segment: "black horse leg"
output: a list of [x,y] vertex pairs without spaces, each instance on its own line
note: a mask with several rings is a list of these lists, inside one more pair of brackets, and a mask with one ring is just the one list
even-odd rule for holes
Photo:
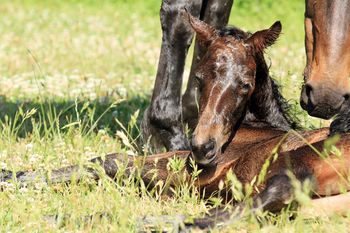
[[[196,40],[195,46],[191,69],[187,86],[186,91],[183,96],[183,114],[184,122],[188,124],[191,129],[194,129],[197,123],[198,113],[198,108],[197,104],[199,100],[200,96],[198,84],[194,78],[195,76],[195,70],[201,58],[205,54],[206,48],[201,47]],[[203,2],[200,19],[212,26],[219,28],[227,25],[234,0],[206,0]]]
[[165,146],[167,150],[177,150],[188,149],[189,145],[184,133],[182,121],[181,93],[182,81],[186,55],[192,40],[193,34],[192,30],[184,18],[183,14],[185,7],[192,15],[199,16],[202,3],[202,0],[163,0],[160,13],[163,36],[157,74],[154,88],[150,106],[145,112],[142,126],[143,136],[145,140],[151,139],[151,143],[157,148]]

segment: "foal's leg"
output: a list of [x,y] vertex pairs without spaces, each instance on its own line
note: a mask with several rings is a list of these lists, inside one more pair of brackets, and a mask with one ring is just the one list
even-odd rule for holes
[[[196,40],[195,46],[191,69],[187,86],[186,91],[183,96],[183,114],[184,122],[188,124],[191,129],[194,129],[197,123],[198,113],[198,109],[197,104],[199,100],[200,96],[198,84],[194,78],[195,76],[195,70],[202,56],[204,55],[206,48],[201,47]],[[233,0],[204,0],[201,11],[200,19],[212,26],[219,28],[227,25],[229,18],[231,9],[233,4]]]
[[[311,188],[312,194],[316,197],[334,195],[339,194],[343,191],[350,191],[350,183],[348,178],[350,175],[350,134],[343,134],[339,142],[335,145],[338,149],[338,156],[332,152],[337,150],[323,147],[324,141],[318,142],[313,144],[313,149],[309,146],[305,146],[287,153],[280,154],[278,160],[271,164],[270,170],[270,174],[277,174],[268,179],[265,190],[255,198],[256,204],[260,203],[264,210],[273,211],[278,211],[293,197],[294,191],[291,178],[283,174],[288,170],[293,173],[296,179],[302,183],[306,180],[310,181]],[[318,152],[322,152],[322,156],[314,152],[315,148]]]
[[[100,180],[103,171],[107,176],[113,179],[122,174],[129,178],[139,176],[147,187],[153,187],[159,180],[164,184],[167,182],[172,182],[172,179],[176,180],[176,175],[169,171],[168,166],[169,161],[175,158],[185,160],[188,156],[190,152],[188,151],[178,151],[176,152],[169,152],[161,154],[157,154],[148,156],[129,156],[121,154],[109,154],[102,157],[96,157],[90,160],[90,163],[85,166],[74,165],[53,170],[45,176],[42,172],[34,171],[20,171],[15,173],[4,169],[0,170],[0,182],[7,182],[15,179],[20,184],[25,185],[37,183],[49,183],[54,184],[65,183],[69,183],[73,181],[79,181],[88,175],[92,180]],[[93,164],[96,164],[100,166],[90,166]],[[180,173],[182,178],[184,173]]]
[[188,148],[188,142],[184,134],[182,122],[181,91],[183,74],[186,56],[193,37],[192,30],[184,18],[182,13],[185,8],[194,16],[199,16],[202,3],[202,0],[163,0],[160,13],[163,36],[157,74],[154,88],[150,106],[145,113],[142,125],[143,134],[145,141],[151,136],[152,144],[157,148],[164,146],[169,150],[179,150]]
[[[255,209],[260,209],[264,211],[268,211],[273,213],[277,213],[287,206],[292,199],[294,194],[294,189],[290,179],[287,175],[282,174],[274,176],[267,180],[266,188],[254,198],[253,207]],[[302,179],[301,182],[302,182],[306,179]]]

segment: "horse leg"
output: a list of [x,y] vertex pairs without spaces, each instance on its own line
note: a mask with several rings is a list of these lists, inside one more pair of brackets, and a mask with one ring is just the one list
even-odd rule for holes
[[[294,190],[289,177],[285,175],[276,175],[278,176],[271,177],[267,183],[267,188],[253,198],[253,209],[245,213],[244,205],[238,205],[238,211],[232,211],[222,208],[214,209],[208,212],[209,214],[201,218],[196,218],[190,223],[185,223],[185,228],[189,230],[193,228],[208,229],[220,225],[229,225],[245,216],[247,214],[256,212],[258,210],[273,212],[279,212],[282,208],[286,207],[291,200],[293,200]],[[299,211],[302,216],[310,217],[316,217],[325,216],[333,214],[344,214],[348,213],[350,205],[350,192],[333,196],[314,199],[306,206],[302,206]]]
[[[184,122],[188,124],[191,129],[194,129],[197,123],[198,113],[198,103],[200,96],[198,84],[195,79],[195,71],[199,62],[201,58],[205,53],[206,49],[199,45],[197,39],[195,43],[194,52],[190,73],[186,90],[182,98],[183,100],[183,114]],[[233,4],[233,0],[204,0],[201,11],[200,19],[208,24],[218,28],[226,26],[228,22],[230,14],[231,9]]]
[[150,106],[145,112],[142,124],[142,130],[145,141],[151,138],[151,142],[155,148],[160,148],[164,145],[168,151],[188,149],[189,145],[183,130],[182,117],[181,91],[183,74],[186,56],[193,37],[193,32],[190,26],[184,18],[182,13],[186,8],[192,15],[199,16],[202,0],[163,0],[160,11],[161,23],[163,36],[157,74]]
[[[271,178],[266,189],[254,199],[255,207],[262,208],[263,211],[278,212],[283,208],[293,199],[294,192],[293,187],[288,176],[277,176]],[[334,214],[338,214],[343,215],[349,212],[350,206],[350,192],[345,192],[347,193],[330,196],[318,198],[311,200],[310,203],[304,206],[301,206],[299,213],[305,216],[310,216],[314,217],[325,216]],[[332,188],[334,191],[334,185],[330,185],[330,183],[325,184],[321,184],[313,183],[313,189],[317,190],[319,185],[320,191],[316,193],[326,195],[325,191],[329,189],[327,188]],[[335,184],[339,183],[336,178],[331,179]],[[339,190],[334,193],[340,193]]]
[[[349,144],[350,134],[344,134],[340,141],[335,146],[338,148],[339,156],[329,151],[327,156],[325,150],[323,141],[313,144],[313,149],[309,146],[305,146],[295,150],[280,154],[278,160],[273,163],[270,168],[270,173],[272,177],[268,179],[266,189],[257,196],[256,200],[259,202],[259,199],[264,210],[274,211],[278,211],[284,206],[286,201],[293,197],[293,188],[291,185],[291,178],[288,176],[279,174],[286,174],[287,170],[291,172],[299,182],[303,183],[306,179],[310,181],[312,194],[315,197],[334,195],[339,194],[343,191],[350,191],[350,183],[348,179],[350,172],[350,146]],[[316,150],[323,153],[324,158],[314,151]],[[340,200],[347,200],[345,197]]]
[[[294,192],[292,184],[290,178],[286,175],[280,174],[272,177],[267,180],[266,187],[262,192],[256,195],[253,199],[253,209],[247,213],[253,213],[259,210],[273,212],[279,212],[282,208],[286,207],[289,202],[293,196]],[[211,210],[208,215],[202,218],[197,218],[193,220],[193,222],[184,224],[188,230],[189,229],[198,227],[202,229],[212,228],[218,225],[227,225],[237,220],[246,215],[245,208],[244,204],[238,204],[236,211],[232,211],[221,208]]]
[[140,177],[145,185],[150,188],[154,187],[159,181],[165,184],[170,182],[170,186],[177,178],[169,168],[169,163],[173,158],[186,160],[190,152],[188,151],[178,151],[146,156],[129,156],[121,154],[109,154],[102,157],[97,157],[90,160],[90,164],[84,166],[74,165],[50,171],[47,175],[37,171],[22,171],[14,173],[12,171],[2,170],[0,172],[0,182],[8,182],[12,180],[17,181],[20,185],[24,185],[37,183],[46,184],[51,183],[49,184],[69,183],[73,181],[73,180],[77,182],[87,176],[93,180],[99,180],[102,174],[99,172],[102,172],[113,180],[120,174],[126,177]]
[[[266,188],[260,193],[256,195],[253,199],[253,210],[259,209],[264,211],[268,211],[274,213],[278,212],[289,204],[293,199],[294,193],[294,189],[290,177],[284,174],[280,174],[272,177],[267,180],[266,184]],[[300,180],[302,182],[306,180],[306,176],[304,179]]]

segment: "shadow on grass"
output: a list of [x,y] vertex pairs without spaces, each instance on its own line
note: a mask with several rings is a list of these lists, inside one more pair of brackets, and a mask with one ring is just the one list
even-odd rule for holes
[[[96,132],[102,129],[106,131],[109,135],[114,136],[117,130],[120,130],[121,128],[116,119],[126,128],[133,114],[139,109],[140,113],[137,118],[137,125],[139,125],[145,108],[148,106],[150,97],[146,95],[135,95],[130,98],[121,102],[117,102],[110,97],[104,97],[94,100],[69,100],[65,99],[39,100],[9,100],[0,95],[0,129],[4,130],[4,127],[17,128],[15,137],[24,137],[39,129],[40,134],[44,134],[56,132],[64,132],[73,127],[82,130],[83,133],[92,132]],[[28,114],[32,109],[36,109],[33,114]],[[138,133],[134,128],[131,135]]]

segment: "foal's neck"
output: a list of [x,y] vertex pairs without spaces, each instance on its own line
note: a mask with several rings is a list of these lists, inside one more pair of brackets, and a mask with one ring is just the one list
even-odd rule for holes
[[259,54],[256,59],[257,66],[256,77],[255,91],[252,95],[250,102],[247,109],[247,113],[243,123],[250,126],[258,127],[260,126],[271,127],[282,130],[287,131],[292,128],[295,128],[295,123],[291,119],[287,112],[288,108],[288,105],[286,101],[281,95],[278,89],[278,86],[274,82],[269,75],[268,68],[264,59],[263,54]]

